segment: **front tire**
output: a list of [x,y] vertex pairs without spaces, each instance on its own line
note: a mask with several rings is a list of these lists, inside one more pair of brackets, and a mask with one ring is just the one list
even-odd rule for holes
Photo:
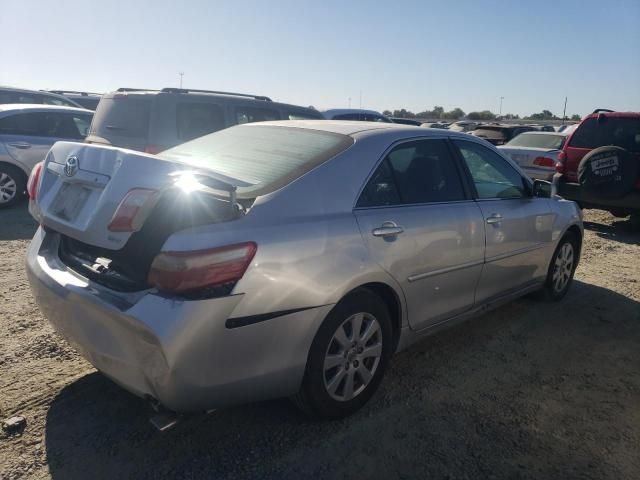
[[309,415],[317,418],[328,419],[342,418],[355,412],[365,404],[377,390],[393,350],[393,332],[388,308],[381,298],[369,290],[362,288],[351,293],[334,307],[318,330],[311,347],[301,389],[292,399],[299,408]]
[[550,264],[546,280],[542,291],[544,299],[550,301],[557,301],[563,298],[570,288],[578,261],[579,243],[577,236],[573,232],[568,232],[560,241],[555,251]]

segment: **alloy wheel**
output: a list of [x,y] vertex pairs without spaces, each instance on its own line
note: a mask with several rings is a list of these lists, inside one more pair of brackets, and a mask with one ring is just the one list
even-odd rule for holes
[[17,186],[15,181],[12,177],[5,173],[0,173],[0,204],[9,202],[15,197],[17,190]]
[[374,376],[380,362],[382,354],[382,331],[377,318],[369,313],[361,312],[350,316],[338,327],[330,342],[325,355],[323,366],[324,385],[328,394],[334,399],[340,401],[349,401],[364,391]]
[[553,272],[552,281],[554,291],[558,293],[563,291],[571,279],[574,263],[574,250],[573,246],[570,242],[566,242],[561,248],[556,258]]

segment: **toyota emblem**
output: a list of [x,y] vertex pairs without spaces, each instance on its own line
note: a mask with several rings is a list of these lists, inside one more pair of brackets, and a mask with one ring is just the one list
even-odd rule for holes
[[65,167],[64,168],[64,172],[66,176],[70,177],[74,176],[77,172],[79,167],[79,162],[77,157],[75,156],[69,156],[66,161]]

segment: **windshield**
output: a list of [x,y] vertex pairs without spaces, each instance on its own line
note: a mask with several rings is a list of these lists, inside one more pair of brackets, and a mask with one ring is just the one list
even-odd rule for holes
[[180,145],[161,153],[162,157],[183,162],[195,167],[205,168],[250,185],[238,187],[238,196],[248,198],[266,194],[284,186],[353,145],[352,137],[334,133],[308,129],[270,126],[256,126],[244,127],[238,126],[219,131]]
[[565,135],[544,134],[522,133],[507,143],[506,146],[552,149],[561,149],[566,137]]

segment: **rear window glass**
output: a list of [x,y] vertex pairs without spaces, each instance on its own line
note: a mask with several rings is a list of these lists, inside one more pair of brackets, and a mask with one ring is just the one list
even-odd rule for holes
[[504,129],[499,128],[495,129],[485,128],[476,128],[473,132],[476,136],[485,138],[494,139],[504,139],[508,137],[508,132]]
[[592,149],[603,146],[612,145],[624,148],[630,151],[636,152],[640,152],[640,118],[605,117],[600,121],[595,117],[587,119],[577,128],[572,137],[570,147]]
[[209,169],[247,184],[238,188],[238,197],[249,198],[268,193],[284,186],[348,148],[354,142],[351,137],[334,133],[307,129],[266,126],[244,127],[236,126],[196,139],[163,152],[162,157],[186,163],[191,166]]
[[111,98],[102,98],[95,113],[92,124],[90,134],[106,138],[110,138],[114,136],[129,137],[147,137],[149,128],[149,118],[151,98],[145,96],[121,95],[117,95]]
[[190,140],[225,128],[225,123],[223,110],[219,105],[208,103],[182,103],[177,105],[176,115],[178,139],[185,141]]
[[268,121],[280,120],[280,116],[278,112],[271,109],[251,107],[245,106],[247,107],[240,107],[236,108],[236,120],[238,124],[251,123],[255,122]]
[[558,149],[562,148],[563,143],[566,137],[563,135],[522,133],[514,138],[505,145],[509,146],[551,149]]

